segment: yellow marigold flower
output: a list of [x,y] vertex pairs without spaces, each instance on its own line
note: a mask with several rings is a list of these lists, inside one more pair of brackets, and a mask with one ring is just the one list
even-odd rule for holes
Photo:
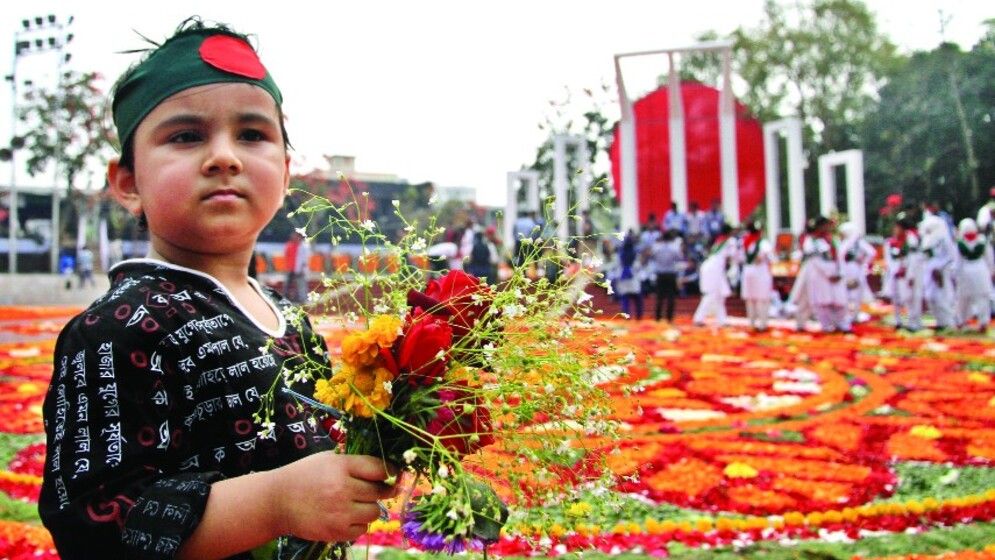
[[401,328],[401,321],[398,317],[391,315],[381,315],[374,318],[366,334],[368,341],[376,344],[381,348],[388,348],[392,345],[399,335]]
[[918,515],[923,513],[927,510],[922,503],[916,500],[910,500],[905,503],[906,509],[911,513]]
[[698,531],[703,533],[711,531],[713,528],[713,523],[711,519],[705,518],[699,518],[695,523],[695,527]]
[[830,510],[825,513],[824,518],[825,522],[831,524],[836,523],[840,523],[843,519],[842,513],[838,511],[834,510]]
[[355,367],[373,366],[379,355],[379,346],[369,338],[365,332],[363,333],[353,333],[345,337],[341,343],[342,353],[342,359],[345,363]]
[[924,507],[927,511],[938,509],[940,507],[940,503],[936,499],[932,497],[926,497],[922,503]]
[[803,524],[805,520],[804,514],[796,511],[792,511],[784,514],[783,518],[785,523],[790,526],[799,526]]
[[973,372],[968,375],[969,381],[976,383],[983,384],[987,384],[992,382],[991,378],[989,375],[979,372]]
[[942,437],[942,432],[935,427],[930,425],[917,425],[912,427],[909,433],[913,436],[925,439],[934,440]]
[[735,462],[728,464],[724,470],[724,474],[729,478],[753,478],[758,475],[758,471],[748,464],[740,462]]
[[549,527],[547,531],[547,535],[551,537],[556,538],[563,536],[566,532],[566,528],[558,523],[555,523]]
[[988,406],[991,407],[995,407],[995,397],[992,397],[988,402]]
[[577,517],[583,517],[589,514],[592,510],[592,506],[585,502],[578,502],[571,505],[566,512],[568,516]]
[[805,521],[807,525],[815,527],[820,526],[824,523],[825,519],[823,512],[811,512],[805,516]]
[[393,374],[385,368],[355,367],[347,363],[343,365],[329,381],[319,380],[316,384],[315,397],[322,402],[350,414],[363,417],[373,417],[374,409],[382,410],[388,407],[391,401],[390,384],[394,378]]

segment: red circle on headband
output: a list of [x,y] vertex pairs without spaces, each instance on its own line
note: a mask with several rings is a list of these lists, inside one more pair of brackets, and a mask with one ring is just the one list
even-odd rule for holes
[[205,39],[201,44],[199,50],[200,56],[204,62],[222,71],[253,79],[263,79],[266,75],[266,70],[253,49],[245,41],[226,35],[214,35]]

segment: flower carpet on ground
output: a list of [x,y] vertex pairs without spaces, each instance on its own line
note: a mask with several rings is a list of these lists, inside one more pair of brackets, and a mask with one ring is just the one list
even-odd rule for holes
[[[702,558],[746,557],[908,558],[995,559],[995,345],[987,338],[912,336],[873,326],[861,326],[856,334],[830,336],[774,330],[758,336],[736,328],[722,331],[654,323],[605,321],[629,365],[596,375],[614,397],[614,415],[625,435],[621,442],[579,441],[565,456],[563,469],[579,477],[605,460],[619,479],[614,488],[593,488],[557,503],[522,504],[491,553],[510,556],[551,555],[580,552]],[[72,311],[64,309],[3,308],[0,320],[0,378],[0,558],[58,558],[35,510],[44,459],[41,406],[51,369],[55,333]],[[407,554],[397,519],[375,523],[365,541],[387,557]],[[521,459],[486,450],[471,460],[483,475],[492,464],[516,465]],[[333,342],[343,333],[328,329],[323,333]]]

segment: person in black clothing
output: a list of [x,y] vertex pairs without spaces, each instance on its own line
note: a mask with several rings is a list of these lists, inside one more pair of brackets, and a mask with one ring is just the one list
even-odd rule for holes
[[[148,257],[122,262],[110,270],[112,288],[62,329],[54,353],[54,373],[43,407],[48,447],[38,511],[63,560],[123,559],[251,558],[250,551],[284,535],[315,541],[348,541],[359,537],[379,514],[378,500],[396,493],[383,482],[390,476],[382,459],[337,454],[318,417],[281,392],[276,392],[271,421],[260,423],[260,400],[274,384],[290,384],[282,370],[303,362],[328,365],[328,350],[305,316],[284,299],[248,277],[249,261],[260,232],[282,206],[289,183],[289,159],[280,106],[283,97],[244,36],[190,19],[116,83],[112,111],[123,151],[108,167],[109,191],[128,212],[147,221],[150,243]],[[306,382],[297,391],[310,392]]]
[[650,258],[656,272],[655,290],[656,296],[655,319],[661,321],[664,302],[666,306],[666,318],[668,322],[673,322],[675,301],[678,291],[677,277],[679,265],[682,259],[681,249],[675,241],[677,233],[671,230],[664,233],[662,237],[652,245]]

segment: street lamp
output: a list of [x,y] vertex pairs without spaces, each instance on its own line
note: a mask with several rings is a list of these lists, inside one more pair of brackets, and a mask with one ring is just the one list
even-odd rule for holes
[[[11,83],[11,148],[2,154],[9,157],[10,174],[8,258],[8,271],[12,274],[17,273],[17,237],[19,224],[18,213],[18,193],[16,179],[15,151],[23,146],[23,140],[17,137],[16,130],[17,116],[17,65],[20,57],[47,52],[56,52],[58,56],[58,78],[61,82],[63,65],[70,60],[71,54],[63,52],[65,47],[73,38],[73,33],[65,33],[68,26],[72,24],[74,17],[70,16],[64,24],[54,15],[50,14],[45,17],[39,16],[28,19],[22,19],[22,29],[15,31],[13,64],[11,74],[5,77]],[[53,185],[52,219],[53,231],[51,243],[51,269],[56,272],[58,256],[58,234],[59,194],[57,188]]]

